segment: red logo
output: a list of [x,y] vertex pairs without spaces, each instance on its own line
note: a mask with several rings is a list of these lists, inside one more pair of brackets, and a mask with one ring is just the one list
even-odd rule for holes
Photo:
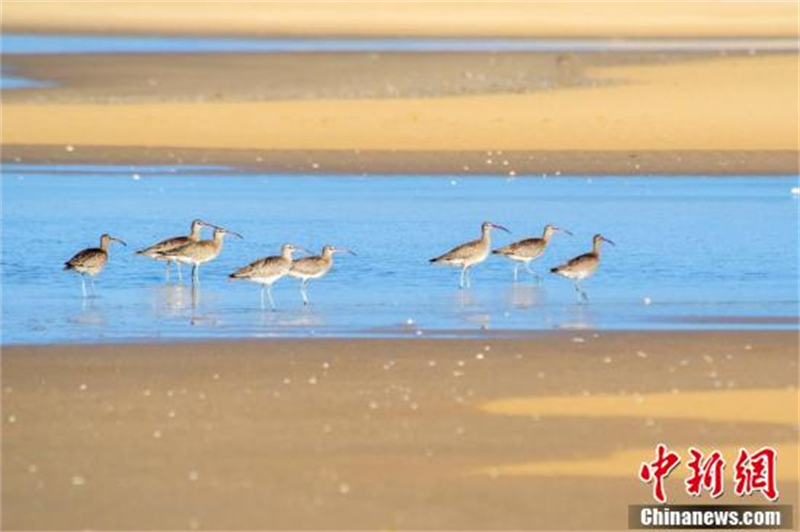
[[700,496],[703,489],[708,490],[712,498],[717,498],[722,494],[724,489],[723,482],[723,471],[726,464],[720,452],[715,450],[705,460],[701,451],[690,447],[689,452],[692,458],[687,465],[691,472],[690,476],[686,479],[685,484],[687,493],[693,496]]
[[761,491],[768,500],[773,501],[778,499],[778,493],[776,479],[777,451],[769,447],[765,447],[751,455],[744,449],[740,450],[735,466],[735,493],[739,496],[750,495],[754,492]]
[[653,483],[653,495],[656,500],[661,503],[666,503],[666,497],[663,481],[680,462],[680,457],[675,453],[671,451],[668,452],[665,444],[658,444],[656,452],[656,459],[650,463],[642,463],[639,473],[639,478],[646,483]]
[[[740,450],[734,469],[734,490],[736,495],[742,497],[760,491],[769,501],[776,501],[779,496],[777,488],[777,451],[770,447],[763,447],[751,455],[745,448]],[[711,498],[717,498],[724,493],[724,471],[726,463],[720,451],[714,450],[707,455],[691,446],[688,450],[691,459],[686,463],[689,473],[684,483],[686,491],[691,496],[699,497],[705,489]],[[659,443],[656,448],[655,461],[642,463],[638,475],[640,480],[653,486],[653,498],[660,503],[666,503],[667,499],[664,482],[669,475],[681,462],[681,458],[677,453],[668,450],[665,444]]]

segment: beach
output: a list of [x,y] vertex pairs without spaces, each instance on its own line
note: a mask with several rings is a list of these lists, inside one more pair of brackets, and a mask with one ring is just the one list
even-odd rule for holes
[[797,36],[797,6],[789,2],[731,2],[699,1],[686,4],[677,9],[669,2],[649,2],[645,4],[624,4],[584,2],[437,2],[340,2],[334,5],[324,1],[296,2],[286,1],[238,2],[234,5],[203,2],[126,2],[122,4],[100,5],[90,3],[29,5],[14,1],[4,4],[3,30],[12,31],[158,34],[267,35],[306,36],[310,35],[403,36],[433,35],[485,37],[490,36],[520,37],[534,35],[551,36],[636,37],[705,37],[722,35],[749,36]]
[[[760,493],[734,494],[737,453],[769,446],[777,450],[777,504],[790,506],[796,529],[800,491],[800,388],[798,348],[797,177],[800,172],[800,67],[797,2],[70,2],[10,2],[2,2],[2,100],[0,134],[2,165],[2,384],[2,530],[627,530],[630,505],[655,504],[653,486],[637,478],[661,442],[683,459],[666,481],[669,504],[773,505]],[[271,310],[256,285],[229,277],[243,266],[278,253],[287,242],[313,255],[327,245],[345,249],[323,277],[311,280],[305,305],[298,280],[277,280]],[[202,240],[217,226],[241,235],[206,244],[215,253],[194,281],[135,251],[186,232],[193,220],[203,221]],[[721,452],[726,464],[722,497],[688,495],[689,448]],[[95,247],[104,233],[118,238],[86,296],[79,275],[61,268],[82,249]],[[459,287],[459,271],[429,261],[470,240],[485,251],[471,273],[472,285]],[[525,268],[489,250],[550,234],[548,224],[560,228]],[[581,255],[595,267],[583,286],[552,273]],[[481,237],[485,221],[504,227]]]
[[[656,441],[663,441],[683,456],[689,446],[721,449],[730,460],[738,446],[774,445],[778,450],[780,500],[789,504],[798,497],[798,438],[797,337],[795,332],[586,332],[536,333],[523,339],[427,340],[292,340],[10,347],[3,348],[3,529],[277,529],[462,529],[618,529],[627,527],[627,505],[651,501],[651,488],[635,478],[640,463],[652,459]],[[682,487],[684,466],[666,481],[670,502],[690,502]],[[726,491],[719,503],[737,503],[741,499]]]

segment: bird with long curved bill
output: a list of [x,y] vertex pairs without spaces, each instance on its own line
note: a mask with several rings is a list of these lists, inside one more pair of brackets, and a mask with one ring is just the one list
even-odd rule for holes
[[581,281],[588,278],[594,274],[600,263],[600,254],[602,242],[606,242],[614,246],[617,244],[599,234],[593,236],[593,248],[590,252],[583,254],[571,259],[565,263],[551,269],[551,273],[573,280],[575,289],[581,302],[588,302],[588,298],[580,285]]
[[275,311],[275,306],[271,291],[273,284],[278,280],[289,274],[293,263],[293,253],[298,250],[309,252],[301,246],[286,243],[282,246],[280,255],[266,257],[255,261],[241,268],[228,276],[232,279],[238,279],[250,281],[261,285],[261,308],[264,309],[265,305],[265,294],[268,296],[271,309]]
[[510,234],[508,229],[498,224],[486,221],[481,225],[481,237],[457,246],[446,253],[430,260],[430,263],[447,265],[461,268],[460,285],[461,288],[470,287],[471,283],[469,274],[472,267],[486,260],[490,253],[491,242],[490,235],[492,229],[498,229]]
[[172,263],[176,264],[179,280],[182,280],[181,263],[175,259],[167,257],[165,254],[187,244],[200,241],[201,233],[203,227],[215,227],[214,225],[199,219],[196,219],[191,222],[190,231],[188,235],[169,238],[143,249],[136,251],[137,255],[145,256],[157,261],[164,261],[166,264],[166,277],[168,281],[170,277],[170,267]]
[[108,250],[111,242],[117,242],[125,246],[127,245],[124,241],[108,234],[103,234],[100,238],[100,247],[88,248],[80,251],[64,263],[64,270],[70,271],[74,271],[81,275],[83,298],[87,297],[86,278],[88,276],[90,283],[90,289],[91,297],[95,297],[94,282],[93,278],[102,271],[107,263],[109,256]]
[[573,236],[570,231],[548,224],[544,229],[541,237],[528,238],[515,242],[492,251],[492,253],[503,256],[515,262],[513,275],[514,281],[518,281],[518,271],[520,264],[524,265],[527,272],[533,276],[539,281],[541,277],[530,268],[530,263],[543,255],[549,243],[552,236],[555,232],[561,232]]
[[243,239],[242,235],[219,226],[213,226],[214,228],[212,239],[188,243],[171,250],[160,253],[165,259],[192,265],[192,282],[195,283],[199,282],[199,270],[201,265],[217,258],[222,251],[224,236],[230,235]]
[[300,280],[300,290],[304,305],[308,305],[307,284],[310,279],[318,279],[324,276],[329,272],[333,265],[333,257],[335,253],[346,253],[356,256],[354,252],[346,248],[339,248],[329,245],[325,245],[319,255],[303,257],[293,261],[292,266],[289,272],[289,276]]

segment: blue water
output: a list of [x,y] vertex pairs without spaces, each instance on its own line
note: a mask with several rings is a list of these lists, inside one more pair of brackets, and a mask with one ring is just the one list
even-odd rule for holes
[[[387,335],[512,334],[555,329],[621,329],[798,328],[798,198],[790,192],[798,178],[568,178],[334,177],[244,175],[221,168],[175,167],[90,167],[6,165],[2,173],[2,342],[6,344],[121,340],[332,335]],[[534,265],[538,272],[589,249],[592,234],[599,231],[618,244],[604,248],[603,262],[596,275],[584,284],[591,303],[579,306],[570,282],[547,274],[539,285],[525,277],[513,284],[511,264],[495,256],[474,269],[472,290],[458,290],[458,271],[427,264],[427,259],[478,235],[480,222],[486,219],[506,225],[514,235],[496,234],[495,245],[536,234],[549,221],[574,231],[574,237],[556,235],[546,255]],[[311,307],[302,308],[297,281],[285,278],[274,287],[278,312],[261,311],[257,285],[226,280],[227,273],[257,258],[275,253],[284,241],[316,249],[326,243],[353,248],[359,256],[340,256],[328,277],[310,284]],[[132,254],[134,250],[169,236],[184,234],[196,216],[241,232],[246,240],[229,239],[219,259],[202,268],[200,288],[165,281],[162,265]],[[103,231],[126,239],[130,247],[112,247],[110,263],[96,281],[97,299],[82,299],[79,277],[61,270],[62,262],[83,247],[94,246]]]
[[256,38],[133,36],[19,34],[2,34],[2,54],[53,54],[104,53],[212,53],[257,52],[289,53],[296,52],[372,52],[379,53],[402,52],[576,52],[645,51],[660,52],[725,51],[797,51],[797,41],[790,39],[645,39],[620,40],[600,39],[546,39],[450,38]]

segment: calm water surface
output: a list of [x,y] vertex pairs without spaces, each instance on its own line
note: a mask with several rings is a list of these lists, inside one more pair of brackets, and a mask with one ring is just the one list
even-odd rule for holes
[[122,36],[6,33],[1,36],[3,54],[137,53],[224,53],[247,52],[281,53],[304,52],[374,52],[379,53],[408,52],[584,52],[661,51],[665,52],[794,51],[798,48],[797,41],[792,39],[757,38],[655,39],[549,39],[507,38],[254,38],[186,37],[126,35]]
[[[333,177],[248,175],[212,167],[147,167],[35,166],[8,163],[2,167],[2,343],[6,344],[121,340],[334,335],[393,335],[510,334],[556,329],[798,328],[798,198],[791,193],[797,178],[555,178]],[[484,219],[507,225],[515,234],[495,234],[495,246],[538,233],[550,221],[574,231],[575,237],[556,235],[547,254],[533,265],[544,277],[540,284],[525,276],[513,284],[511,264],[495,256],[473,270],[473,289],[458,290],[458,271],[429,265],[427,259],[477,235]],[[285,241],[316,249],[327,243],[353,248],[359,256],[340,256],[328,277],[310,284],[311,307],[302,308],[297,281],[284,278],[274,288],[278,312],[261,311],[258,286],[225,279],[235,268],[263,256],[275,254]],[[163,265],[132,254],[134,250],[166,237],[183,234],[196,216],[241,232],[246,240],[228,239],[219,259],[203,267],[199,287],[165,281]],[[112,247],[109,266],[96,280],[97,299],[82,299],[79,277],[61,270],[62,263],[78,250],[95,244],[103,231],[122,237],[130,247]],[[579,306],[570,282],[544,273],[549,267],[589,249],[595,231],[614,239],[618,246],[604,248],[603,263],[595,276],[584,284],[591,303]]]

